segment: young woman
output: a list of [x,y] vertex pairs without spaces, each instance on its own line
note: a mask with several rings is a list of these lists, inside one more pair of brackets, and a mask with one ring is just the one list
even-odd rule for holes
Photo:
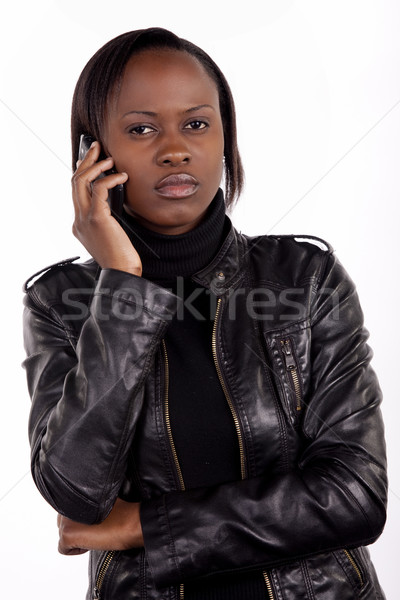
[[[242,190],[243,173],[237,147],[234,104],[225,76],[201,49],[167,31],[156,28],[123,34],[100,49],[83,70],[75,91],[72,113],[74,233],[94,259],[82,264],[66,261],[51,268],[27,288],[25,315],[26,368],[32,401],[30,424],[33,475],[40,492],[59,513],[60,553],[71,555],[91,550],[88,599],[314,599],[335,600],[384,598],[366,549],[383,531],[386,500],[385,453],[378,384],[369,364],[371,355],[354,286],[327,244],[312,238],[285,236],[245,237],[233,228],[225,212]],[[124,185],[124,210],[115,218],[107,201],[109,189]],[[80,135],[90,135],[95,140],[84,158],[77,161]],[[225,197],[219,186],[224,177]]]

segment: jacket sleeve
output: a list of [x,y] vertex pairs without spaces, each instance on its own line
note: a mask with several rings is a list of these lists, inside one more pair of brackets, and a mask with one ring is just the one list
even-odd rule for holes
[[177,299],[173,294],[139,277],[116,270],[103,270],[95,287],[89,312],[77,340],[71,342],[71,334],[59,303],[55,310],[55,301],[40,281],[32,286],[25,298],[24,323],[24,338],[27,357],[24,363],[32,402],[29,427],[32,472],[35,483],[46,500],[60,513],[74,520],[88,524],[102,521],[112,508],[125,473],[127,456],[143,401],[143,385],[164,332],[176,309]]
[[317,293],[310,308],[312,345],[311,356],[312,380],[303,422],[304,448],[298,459],[297,466],[288,472],[272,476],[267,473],[254,478],[213,487],[171,493],[142,503],[141,512],[146,552],[153,576],[158,585],[163,586],[210,574],[272,566],[322,552],[372,543],[382,531],[386,516],[386,467],[384,433],[380,410],[381,393],[374,373],[370,366],[371,351],[366,343],[367,335],[354,285],[334,256],[330,255]]

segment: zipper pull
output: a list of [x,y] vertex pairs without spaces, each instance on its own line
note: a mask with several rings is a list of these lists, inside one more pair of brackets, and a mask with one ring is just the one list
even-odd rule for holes
[[100,592],[98,588],[96,586],[93,591],[93,593],[92,600],[98,600],[100,597]]
[[297,367],[292,351],[291,347],[290,340],[284,340],[286,341],[281,340],[281,344],[282,350],[285,360],[285,362],[287,370],[290,370],[298,368]]
[[302,395],[301,392],[301,388],[297,366],[292,349],[290,339],[285,340],[281,340],[281,346],[285,361],[286,366],[286,370],[290,373],[291,388],[294,393],[296,401],[296,410],[300,411],[302,407],[301,404]]

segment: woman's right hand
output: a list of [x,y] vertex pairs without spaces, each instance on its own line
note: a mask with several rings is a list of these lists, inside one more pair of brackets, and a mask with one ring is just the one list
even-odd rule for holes
[[104,160],[98,161],[100,153],[100,143],[94,141],[84,159],[77,162],[77,168],[72,178],[72,191],[75,214],[73,226],[73,233],[102,268],[111,268],[142,276],[142,264],[139,256],[128,236],[113,216],[107,201],[108,195],[108,190],[119,184],[124,184],[128,178],[127,173],[116,173],[97,179],[100,174],[112,168],[114,160],[110,157]]
[[118,497],[108,517],[101,524],[87,525],[73,521],[58,514],[57,521],[59,532],[59,544],[58,549],[61,554],[70,555],[82,554],[88,550],[128,550],[132,548],[142,547],[144,543],[140,517],[140,503],[125,502]]

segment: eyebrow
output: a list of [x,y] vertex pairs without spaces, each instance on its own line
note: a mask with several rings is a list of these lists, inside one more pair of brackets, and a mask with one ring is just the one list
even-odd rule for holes
[[[157,116],[157,113],[152,111],[138,110],[132,110],[127,112],[121,117],[123,118],[131,114],[140,114],[148,116],[155,117]],[[208,104],[202,104],[197,106],[191,107],[183,112],[184,114],[194,112],[203,108],[209,108],[215,111],[215,109],[212,105]]]

